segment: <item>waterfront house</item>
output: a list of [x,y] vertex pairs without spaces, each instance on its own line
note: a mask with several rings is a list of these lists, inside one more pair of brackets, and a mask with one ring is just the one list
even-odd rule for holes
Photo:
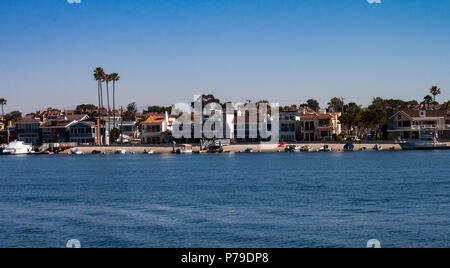
[[0,131],[4,131],[5,127],[3,122],[0,121]]
[[55,143],[70,142],[70,131],[69,127],[78,121],[62,120],[51,120],[44,123],[40,126],[41,139],[42,143]]
[[[82,121],[80,122],[74,122],[76,123],[70,125],[69,128],[69,140],[70,142],[74,142],[82,144],[97,144],[98,139],[97,138],[97,126],[96,122],[90,121]],[[103,137],[104,133],[104,126],[101,126],[101,137]]]
[[29,144],[35,145],[39,143],[39,130],[40,122],[37,120],[33,118],[22,118],[21,120],[15,123],[15,124],[17,139],[26,143]]
[[341,124],[339,120],[341,113],[327,113],[325,114],[310,114],[301,116],[300,121],[300,136],[303,141],[329,141],[336,140],[337,136],[341,133]]
[[450,139],[450,110],[400,110],[388,118],[388,138],[392,140],[399,139],[416,139],[420,138],[421,132],[426,129],[434,129],[438,132],[441,139]]
[[168,136],[168,114],[149,114],[147,119],[141,123],[142,127],[141,142],[144,144],[159,144],[167,142]]
[[301,130],[301,116],[306,115],[316,115],[317,113],[308,107],[302,107],[298,108],[296,107],[292,107],[282,111],[280,111],[279,122],[280,120],[280,140],[287,142],[295,142],[302,139],[301,134],[300,136]]

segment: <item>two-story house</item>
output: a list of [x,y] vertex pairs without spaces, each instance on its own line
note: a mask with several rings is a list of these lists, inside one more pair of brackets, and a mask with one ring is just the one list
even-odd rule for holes
[[421,132],[426,129],[433,129],[437,131],[441,139],[450,139],[450,110],[401,110],[388,118],[388,138],[392,140],[401,139],[416,139],[420,138]]
[[300,135],[303,141],[330,141],[335,140],[338,135],[341,134],[341,125],[339,119],[341,113],[330,113],[326,114],[313,114],[305,115],[301,116],[300,121]]
[[39,129],[40,123],[38,120],[31,118],[22,118],[21,120],[15,123],[16,134],[19,141],[22,141],[29,144],[36,145],[39,143]]
[[162,114],[149,114],[148,118],[145,121],[141,122],[142,129],[141,140],[142,144],[160,144],[166,142],[168,126],[168,119],[166,115]]
[[[97,124],[95,122],[91,121],[82,121],[80,122],[74,122],[76,123],[70,125],[69,128],[69,142],[74,142],[82,144],[97,144],[98,142]],[[102,126],[102,131],[101,135],[103,138],[104,132],[104,126]]]

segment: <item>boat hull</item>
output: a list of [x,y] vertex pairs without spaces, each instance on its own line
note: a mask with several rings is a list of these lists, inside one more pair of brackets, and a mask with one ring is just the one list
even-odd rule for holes
[[405,142],[407,143],[400,143],[402,150],[450,150],[450,146],[446,145],[447,144],[435,143],[411,143]]

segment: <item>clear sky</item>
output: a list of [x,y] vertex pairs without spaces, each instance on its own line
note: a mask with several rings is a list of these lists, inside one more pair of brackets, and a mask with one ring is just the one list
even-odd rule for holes
[[307,98],[317,98],[324,106],[330,98],[337,96],[366,105],[376,96],[407,99],[422,99],[432,85],[437,84],[444,90],[439,101],[450,100],[450,0],[382,0],[382,4],[369,4],[367,0],[81,0],[80,4],[71,4],[66,0],[2,0],[0,4],[0,96],[8,99],[8,112],[16,108],[28,113],[45,107],[71,108],[80,103],[97,103],[97,88],[91,74],[95,67],[102,66],[108,72],[118,72],[122,78],[117,93],[118,104],[124,105],[135,100],[139,106],[162,105],[190,101],[194,94],[212,93],[222,100],[240,101],[265,99],[283,104],[304,103]]

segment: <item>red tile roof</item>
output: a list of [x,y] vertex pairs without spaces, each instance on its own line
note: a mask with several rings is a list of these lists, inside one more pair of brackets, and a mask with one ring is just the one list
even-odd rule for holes
[[313,114],[309,115],[305,115],[301,116],[302,121],[304,119],[332,119],[333,117],[332,115],[328,114],[324,114],[318,115]]
[[144,124],[150,124],[163,123],[165,120],[165,116],[161,114],[149,114],[147,119],[141,123]]

